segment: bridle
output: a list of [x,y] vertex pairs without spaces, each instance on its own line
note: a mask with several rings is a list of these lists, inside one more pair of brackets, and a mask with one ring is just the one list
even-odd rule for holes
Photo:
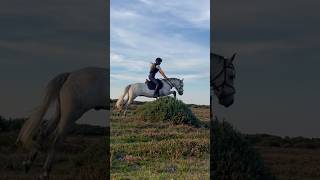
[[[228,83],[227,80],[227,69],[232,69],[230,70],[235,71],[234,65],[232,63],[228,64],[226,59],[224,59],[224,65],[222,70],[214,77],[212,81],[213,81],[213,87],[215,92],[222,92],[222,90],[226,87],[228,87],[232,89],[232,92],[227,94],[222,93],[218,93],[216,94],[220,97],[218,98],[224,98],[231,95],[235,94],[235,90],[234,86]],[[224,76],[224,78],[223,82],[217,85],[216,83],[215,83],[217,79],[221,77],[222,76]]]
[[170,87],[170,89],[174,87],[175,88],[180,92],[181,90],[183,93],[183,89],[181,89],[181,84],[178,89],[177,87],[176,87],[174,83],[173,83],[168,79],[164,79],[166,82]]

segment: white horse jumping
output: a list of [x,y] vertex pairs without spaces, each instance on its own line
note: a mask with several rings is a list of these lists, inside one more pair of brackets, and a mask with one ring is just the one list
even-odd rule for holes
[[[136,84],[131,84],[127,86],[126,87],[123,94],[118,99],[116,103],[116,107],[119,111],[123,110],[123,107],[125,107],[124,114],[125,115],[129,105],[131,104],[136,97],[141,96],[153,98],[154,94],[154,90],[150,90],[147,85],[146,83],[134,83]],[[184,87],[183,79],[171,78],[167,78],[169,79],[161,79],[161,81],[163,85],[161,89],[159,91],[159,95],[162,96],[167,96],[171,94],[173,94],[176,99],[176,93],[175,91],[171,91],[172,88],[175,88],[178,92],[179,95],[183,95],[183,85]],[[126,95],[128,97],[125,99]]]
[[[51,168],[55,151],[57,147],[66,136],[70,128],[74,126],[76,121],[86,112],[92,109],[98,110],[102,109],[106,110],[109,109],[109,87],[108,83],[109,72],[107,69],[94,67],[89,67],[69,73],[64,73],[57,76],[48,83],[44,99],[41,105],[33,112],[20,131],[17,142],[30,150],[29,158],[23,162],[26,172],[28,171],[32,163],[35,159],[38,153],[45,145],[48,146],[48,154],[43,167],[44,171],[42,178],[47,179]],[[55,102],[56,106],[56,112],[55,117],[47,121],[42,120],[50,105]]]
[[235,69],[233,63],[236,54],[229,58],[226,58],[222,56],[212,53],[210,55],[211,64],[210,67],[210,74],[211,104],[211,117],[213,117],[213,95],[217,96],[220,104],[226,107],[228,107],[232,105],[234,101],[234,95],[236,92],[234,87],[235,73]]

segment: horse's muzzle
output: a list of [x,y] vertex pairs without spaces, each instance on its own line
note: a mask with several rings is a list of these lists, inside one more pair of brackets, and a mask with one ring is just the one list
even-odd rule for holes
[[230,107],[234,102],[234,96],[232,95],[228,95],[230,96],[226,96],[222,98],[219,98],[219,103],[224,106],[226,107]]

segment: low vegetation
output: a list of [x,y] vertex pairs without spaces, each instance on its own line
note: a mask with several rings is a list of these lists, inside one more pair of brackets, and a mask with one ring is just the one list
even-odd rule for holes
[[257,146],[273,147],[284,148],[313,149],[320,149],[320,138],[315,138],[295,137],[283,137],[265,134],[256,134],[252,135],[246,135],[246,139],[248,139],[251,143],[256,145]]
[[[106,149],[108,148],[109,139],[106,135],[110,132],[108,128],[88,125],[77,125],[72,133],[58,150],[50,179],[57,180],[90,180],[105,179],[108,175],[109,164],[107,158],[108,157]],[[42,171],[42,166],[46,157],[44,153],[40,153],[31,170],[28,174],[25,174],[23,169],[22,162],[27,157],[28,153],[14,144],[25,118],[13,119],[6,119],[0,116],[0,179],[9,180],[32,180],[37,179]]]
[[168,96],[169,97],[162,97],[154,101],[145,103],[145,104],[139,107],[138,108],[134,113],[135,114],[135,118],[140,119],[145,121],[156,122],[171,122],[175,124],[188,124],[192,125],[196,127],[200,127],[201,123],[197,117],[196,117],[188,106],[180,100],[177,100],[173,98]]
[[265,166],[263,161],[259,153],[254,149],[252,144],[249,143],[242,134],[236,131],[230,124],[226,122],[221,122],[217,120],[211,122],[211,139],[210,144],[212,157],[211,164],[211,173],[212,179],[231,180],[268,180],[274,179],[269,170]]
[[[99,126],[83,125],[77,125],[58,152],[51,179],[55,180],[92,179],[105,179],[110,169],[112,179],[209,179],[209,158],[213,159],[211,163],[212,170],[211,174],[214,179],[275,179],[272,175],[281,180],[315,180],[320,178],[320,139],[316,138],[292,137],[282,137],[264,134],[245,135],[238,132],[228,122],[214,121],[209,124],[209,114],[210,110],[208,106],[175,104],[181,106],[179,110],[187,108],[188,113],[183,117],[192,117],[193,120],[182,120],[178,117],[176,121],[159,119],[156,115],[146,111],[145,106],[155,108],[156,106],[141,102],[135,102],[129,110],[128,117],[117,116],[115,112],[112,116],[111,123],[111,130]],[[24,175],[21,163],[28,155],[14,145],[16,138],[25,118],[9,119],[0,116],[0,179],[34,180],[42,170],[42,166],[45,156],[41,154],[34,167],[28,175]],[[139,118],[144,113],[150,113],[150,119]],[[107,152],[109,139],[111,151],[109,156]],[[172,103],[172,99],[160,99],[159,101],[168,101]],[[211,126],[211,142],[209,138],[210,130],[207,126]],[[163,114],[159,117],[168,117]],[[209,155],[211,149],[213,156]],[[110,156],[110,161],[105,159]]]
[[209,107],[193,107],[168,97],[169,98],[161,98],[153,102],[143,103],[135,102],[129,112],[127,117],[118,116],[113,113],[111,124],[111,178],[114,179],[209,179],[209,129],[199,125],[209,122]]

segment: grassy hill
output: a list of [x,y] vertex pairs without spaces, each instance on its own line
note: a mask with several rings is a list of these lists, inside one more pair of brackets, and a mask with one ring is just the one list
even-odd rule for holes
[[[152,116],[152,120],[137,117],[133,112],[140,112],[140,107],[145,104],[140,102],[136,102],[131,107],[127,117],[118,116],[114,113],[112,116],[111,125],[111,175],[112,179],[192,179],[209,179],[209,141],[210,133],[209,128],[199,128],[187,123],[183,120],[171,121],[164,121]],[[200,107],[193,105],[187,105],[199,121],[209,123],[209,106]],[[159,108],[157,104],[148,106],[152,110]],[[166,111],[159,109],[159,113]],[[172,113],[171,111],[166,113]]]

